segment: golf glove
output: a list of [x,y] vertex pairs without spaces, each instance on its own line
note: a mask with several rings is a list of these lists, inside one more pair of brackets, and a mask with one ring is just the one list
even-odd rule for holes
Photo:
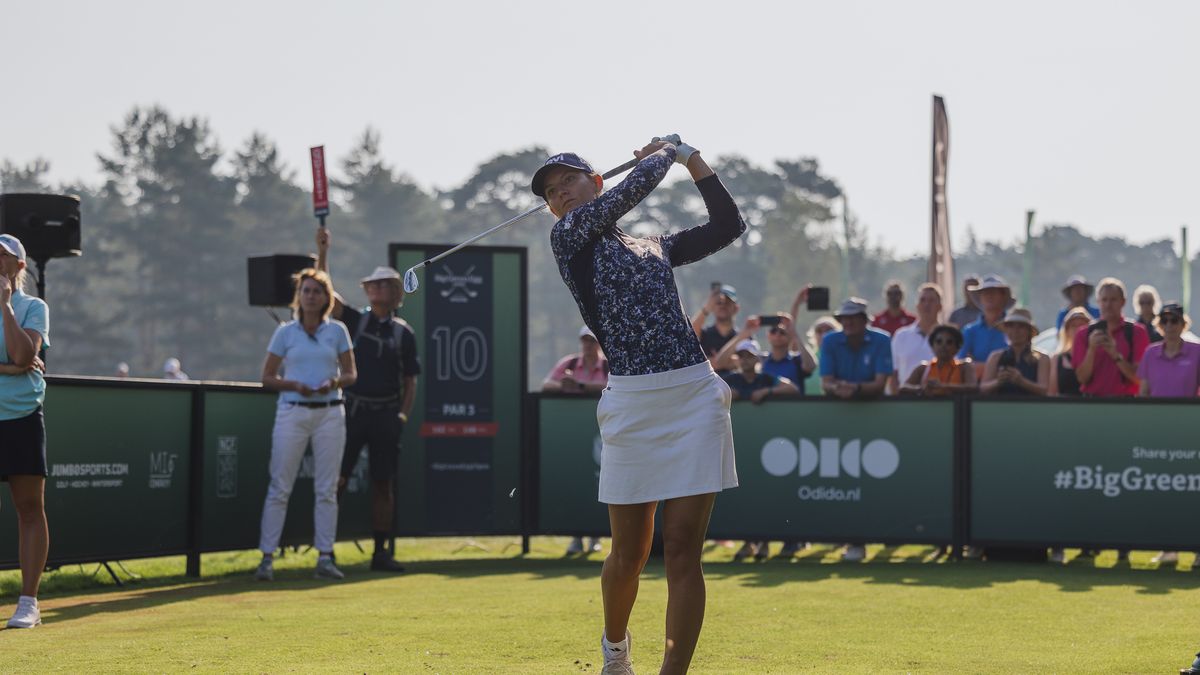
[[678,134],[670,134],[663,136],[654,138],[653,141],[664,141],[672,144],[676,146],[676,162],[680,164],[686,165],[689,159],[697,150],[693,147],[683,142]]

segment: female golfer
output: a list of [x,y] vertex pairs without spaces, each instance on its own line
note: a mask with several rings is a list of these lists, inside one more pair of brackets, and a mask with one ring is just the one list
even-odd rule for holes
[[46,386],[42,375],[44,368],[38,354],[43,346],[48,346],[48,308],[43,300],[23,294],[22,289],[26,274],[26,252],[21,242],[13,235],[3,234],[0,238],[0,313],[3,325],[0,333],[0,480],[8,481],[18,520],[18,547],[22,586],[16,609],[7,626],[11,628],[31,628],[41,623],[37,594],[47,557],[49,536],[44,509],[44,486],[47,473],[45,431],[42,408]]
[[[262,375],[262,383],[266,388],[280,392],[272,438],[269,486],[262,513],[260,547],[263,556],[255,577],[265,581],[273,580],[273,554],[279,543],[285,520],[288,502],[307,446],[311,439],[314,459],[314,546],[319,553],[315,573],[316,578],[342,579],[344,575],[335,566],[332,555],[336,531],[338,507],[336,492],[346,433],[345,418],[340,389],[356,382],[356,367],[347,328],[341,323],[328,318],[333,308],[333,288],[328,274],[314,269],[304,269],[296,275],[296,290],[292,305],[296,319],[278,327],[270,341]],[[280,377],[280,366],[286,367],[286,379]]]
[[[603,180],[582,158],[570,153],[551,156],[533,177],[532,192],[545,199],[558,221],[551,231],[551,245],[562,277],[575,298],[584,321],[597,337],[610,363],[610,379],[598,405],[597,416],[603,442],[598,500],[608,505],[613,546],[602,570],[604,673],[632,673],[628,622],[638,589],[639,577],[650,552],[657,501],[664,501],[663,536],[668,595],[663,673],[683,673],[688,669],[703,621],[705,590],[700,555],[716,493],[737,485],[730,415],[731,390],[712,369],[682,307],[671,268],[702,259],[733,242],[746,229],[735,202],[698,152],[674,136],[648,144],[634,155],[641,160],[625,180],[602,195]],[[662,181],[673,161],[686,165],[708,210],[709,223],[668,235],[640,238],[625,233],[616,222],[641,201]]]

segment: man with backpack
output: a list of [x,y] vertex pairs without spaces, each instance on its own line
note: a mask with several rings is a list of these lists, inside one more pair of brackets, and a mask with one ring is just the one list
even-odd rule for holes
[[[344,390],[347,431],[339,482],[339,496],[343,493],[363,448],[367,446],[373,536],[376,543],[370,569],[378,571],[403,572],[405,568],[394,559],[393,543],[394,484],[402,435],[415,399],[417,377],[420,373],[415,334],[407,323],[395,315],[404,298],[400,274],[392,267],[380,266],[360,281],[370,305],[360,310],[347,306],[339,294],[335,293],[332,316],[347,326],[360,376],[355,385]],[[318,269],[327,272],[328,229],[321,227],[317,233]]]

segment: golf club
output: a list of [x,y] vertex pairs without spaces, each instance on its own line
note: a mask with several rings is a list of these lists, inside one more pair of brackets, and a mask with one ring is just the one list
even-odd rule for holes
[[[462,249],[483,238],[507,228],[516,223],[546,208],[547,204],[543,202],[537,206],[529,209],[500,224],[472,237],[465,241],[445,251],[410,268],[404,273],[403,284],[405,293],[413,293],[418,289],[419,283],[416,271],[442,259],[449,255]],[[641,160],[635,158],[601,175],[606,180],[631,169]]]

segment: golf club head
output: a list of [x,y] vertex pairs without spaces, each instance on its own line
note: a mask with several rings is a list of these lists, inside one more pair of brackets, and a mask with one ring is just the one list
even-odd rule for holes
[[415,268],[410,268],[404,273],[403,286],[405,293],[413,293],[418,289],[419,283]]

